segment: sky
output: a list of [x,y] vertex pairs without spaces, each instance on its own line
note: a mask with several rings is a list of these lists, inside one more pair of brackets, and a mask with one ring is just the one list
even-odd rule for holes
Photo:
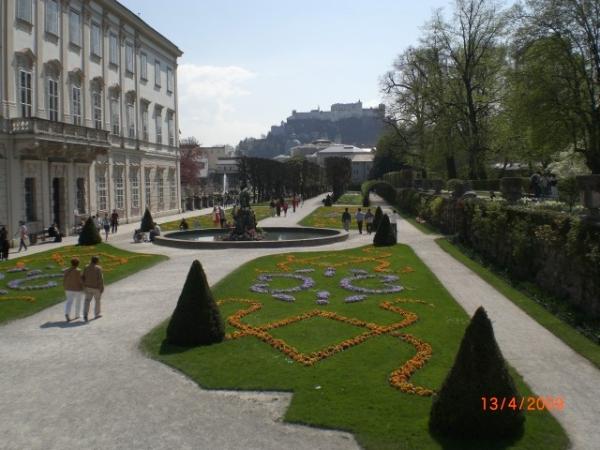
[[396,56],[409,46],[417,44],[424,25],[438,7],[450,11],[450,0],[304,0],[300,1],[278,0],[120,0],[123,4],[178,46],[185,53],[179,60],[178,73],[179,111],[181,138],[195,136],[202,145],[235,145],[244,137],[260,137],[289,116],[292,110],[307,111],[318,108],[328,110],[331,104],[362,101],[364,106],[375,106],[382,101],[378,80],[391,66]]

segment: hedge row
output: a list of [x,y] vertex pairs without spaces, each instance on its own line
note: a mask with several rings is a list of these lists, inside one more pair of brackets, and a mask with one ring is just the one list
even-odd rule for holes
[[514,280],[533,282],[550,295],[567,300],[592,317],[600,319],[600,228],[573,216],[553,211],[539,211],[478,199],[459,200],[409,189],[398,189],[395,194],[383,197],[390,203],[395,205],[402,211],[419,216],[446,234],[454,234],[460,243],[471,248],[484,260],[498,267],[504,268]]

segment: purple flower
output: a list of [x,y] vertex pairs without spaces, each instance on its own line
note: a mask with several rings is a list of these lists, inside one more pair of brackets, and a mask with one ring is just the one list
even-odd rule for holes
[[368,271],[367,271],[363,269],[352,268],[354,269],[350,269],[350,273],[351,273],[356,276],[357,275],[368,275]]
[[259,293],[266,293],[277,294],[298,292],[312,288],[316,282],[310,277],[296,273],[273,273],[269,274],[262,274],[257,278],[261,281],[270,282],[274,277],[295,279],[303,282],[300,285],[290,288],[269,289],[269,285],[266,283],[258,283],[251,286],[249,290]]
[[365,295],[354,295],[352,296],[346,297],[344,300],[345,303],[351,303],[360,302],[366,299],[368,297]]
[[0,289],[0,295],[4,295],[8,294],[8,291],[3,289]]
[[316,304],[321,305],[325,305],[329,304],[329,300],[325,299],[317,299],[316,302]]
[[43,273],[42,270],[38,269],[35,269],[30,271],[25,275],[29,278],[34,276],[39,275]]
[[287,302],[293,302],[295,301],[295,297],[293,297],[293,296],[281,293],[276,293],[271,295],[273,296],[271,297]]
[[[390,285],[391,281],[396,281],[397,277],[393,275],[382,275],[378,276],[380,280],[386,287],[377,289],[372,288],[368,288],[352,285],[353,281],[358,281],[360,280],[377,278],[377,275],[362,274],[344,278],[340,281],[340,287],[350,291],[368,294],[388,294],[402,291],[404,288],[399,285]],[[396,277],[393,279],[390,277]]]
[[317,297],[318,299],[322,299],[326,300],[329,299],[330,295],[331,294],[327,291],[318,291],[317,293]]
[[268,293],[268,285],[266,284],[255,284],[251,286],[250,289],[252,292],[261,293]]
[[336,269],[333,267],[327,267],[324,272],[324,276],[327,277],[331,277],[335,276],[336,272]]
[[295,273],[310,273],[315,271],[315,269],[313,268],[303,268],[305,269],[301,269],[295,270]]

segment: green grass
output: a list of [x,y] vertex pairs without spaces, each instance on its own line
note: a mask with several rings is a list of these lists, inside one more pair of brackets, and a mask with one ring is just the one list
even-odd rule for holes
[[104,270],[105,283],[112,283],[167,259],[167,256],[134,253],[118,249],[107,244],[102,243],[95,246],[66,246],[61,248],[13,259],[5,262],[0,262],[0,272],[6,277],[0,281],[0,288],[9,291],[4,295],[0,295],[0,323],[30,315],[50,306],[65,300],[62,284],[62,278],[43,279],[29,282],[23,285],[43,284],[49,281],[55,281],[59,286],[40,290],[14,290],[7,287],[8,282],[14,279],[26,277],[26,272],[6,273],[7,270],[15,268],[17,264],[23,264],[30,270],[38,269],[49,274],[61,273],[62,269],[69,266],[71,257],[78,256],[80,260],[80,268],[86,267],[92,255],[100,255],[100,264]]
[[358,192],[348,192],[344,194],[337,200],[336,204],[341,205],[352,205],[361,206],[362,204],[362,194]]
[[[192,217],[186,219],[191,230],[194,229],[214,228],[215,226],[212,219],[212,213]],[[267,206],[252,206],[256,216],[257,222],[267,217],[270,217],[270,208]],[[173,221],[162,223],[160,225],[162,231],[168,231],[179,230],[181,219],[178,219]],[[226,211],[226,216],[228,221],[232,221],[231,212],[231,208]]]
[[567,323],[557,317],[541,305],[520,291],[494,272],[475,261],[446,239],[442,238],[436,240],[437,244],[445,251],[470,269],[510,300],[540,324],[560,339],[575,351],[585,357],[597,367],[600,368],[600,346],[584,336]]
[[[389,374],[415,355],[415,349],[404,341],[386,334],[373,337],[362,343],[306,367],[252,335],[206,347],[184,348],[164,344],[166,322],[144,337],[142,347],[153,357],[180,370],[202,386],[209,389],[276,390],[295,392],[291,404],[285,415],[285,421],[353,432],[361,446],[368,449],[492,449],[497,448],[540,449],[560,449],[568,447],[568,439],[556,420],[547,412],[527,413],[525,434],[517,442],[495,442],[437,441],[428,432],[428,419],[432,398],[403,393],[389,385]],[[383,300],[418,299],[428,303],[399,303],[400,307],[420,316],[417,322],[401,330],[429,343],[432,348],[432,358],[409,379],[415,385],[438,389],[451,366],[469,318],[430,271],[407,246],[398,245],[378,251],[380,258],[376,263],[372,254],[365,252],[368,247],[337,252],[302,253],[263,257],[242,266],[212,289],[216,299],[241,298],[261,302],[263,308],[241,319],[244,323],[257,326],[317,309],[384,325],[402,321],[402,315],[378,307]],[[269,330],[270,334],[305,352],[317,350],[355,336],[366,329],[321,317],[313,317]],[[347,304],[342,300],[351,293],[338,286],[342,277],[348,276],[350,268],[363,268],[375,274],[374,268],[386,259],[390,264],[389,269],[398,275],[405,290],[398,294],[372,294],[362,303]],[[290,264],[292,270],[313,267],[316,271],[309,274],[316,282],[313,288],[296,293],[296,302],[288,303],[249,290],[261,271],[280,272],[289,255],[298,259]],[[249,305],[231,302],[220,305],[224,318]],[[331,293],[330,304],[322,307],[315,304],[317,290],[326,290]],[[299,285],[298,280],[274,278],[271,286],[281,288]],[[515,379],[521,395],[533,395],[517,375]],[[331,278],[323,276],[324,267],[337,265],[337,274]],[[378,280],[366,280],[355,283],[365,287],[378,285]],[[227,333],[236,330],[227,323]],[[389,251],[389,257],[381,256]]]
[[[326,228],[335,228],[339,229],[343,228],[341,217],[346,207],[344,206],[337,206],[327,207],[323,206],[318,208],[299,222],[300,225],[309,227]],[[350,225],[350,229],[357,230],[357,224],[355,218],[355,214],[359,206],[357,207],[347,207],[352,217],[352,220]],[[361,207],[362,211],[366,213],[368,208]],[[375,213],[375,208],[371,208],[372,213]],[[366,230],[366,225],[362,228]]]
[[406,220],[409,223],[422,232],[426,234],[439,234],[440,232],[428,223],[421,223],[417,222],[416,218],[410,214],[398,211],[398,213],[402,219]]

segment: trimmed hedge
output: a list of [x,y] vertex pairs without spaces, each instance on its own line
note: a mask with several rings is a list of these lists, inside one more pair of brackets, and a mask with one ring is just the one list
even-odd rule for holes
[[505,203],[476,199],[460,200],[420,192],[413,189],[398,189],[395,198],[387,197],[387,201],[406,213],[422,217],[430,224],[446,234],[454,234],[459,242],[475,251],[484,261],[505,269],[512,278],[518,281],[533,282],[550,295],[567,300],[592,317],[600,318],[600,228],[578,218],[561,212],[529,209],[519,206],[510,206]]
[[99,232],[94,221],[91,217],[88,217],[79,235],[78,242],[79,245],[96,245],[102,242],[102,240]]

